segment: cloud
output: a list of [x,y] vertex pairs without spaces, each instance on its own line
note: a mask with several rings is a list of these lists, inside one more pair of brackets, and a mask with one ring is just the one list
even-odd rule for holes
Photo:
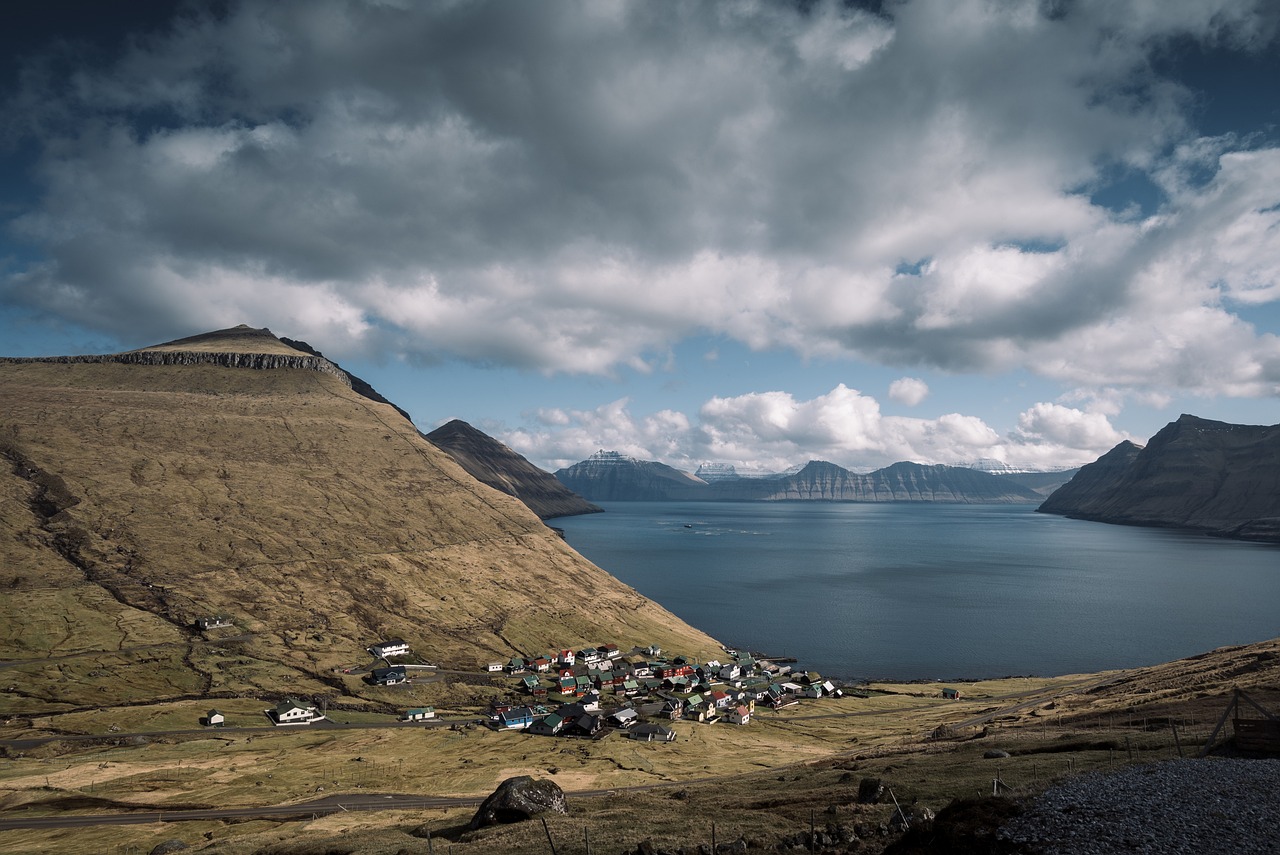
[[892,400],[910,407],[918,406],[929,394],[929,387],[923,380],[916,378],[904,377],[891,382],[889,389],[889,396]]
[[[1199,138],[1192,126],[1192,92],[1158,72],[1153,58],[1186,42],[1230,50],[1274,49],[1275,5],[1247,0],[1046,3],[906,0],[877,15],[841,4],[579,2],[410,4],[242,0],[220,17],[192,11],[137,39],[114,65],[34,72],[8,105],[6,134],[35,144],[37,191],[7,230],[39,257],[0,279],[0,300],[143,343],[246,320],[321,342],[335,355],[392,351],[417,361],[451,359],[548,371],[603,374],[661,369],[676,342],[700,332],[812,356],[962,371],[1028,369],[1075,388],[1107,388],[1118,394],[1275,395],[1280,387],[1280,343],[1241,320],[1235,309],[1280,301],[1280,150],[1244,137]],[[1163,196],[1159,210],[1146,218],[1093,203],[1115,166],[1147,176]],[[761,398],[754,413],[785,417],[785,403]],[[915,393],[902,386],[890,397],[909,404]]]
[[619,451],[641,459],[658,460],[692,472],[703,462],[731,463],[744,472],[774,472],[815,459],[827,460],[862,472],[902,460],[962,465],[987,457],[1025,468],[1049,468],[1089,463],[1128,436],[1112,427],[1106,414],[1086,412],[1058,404],[1039,403],[1020,415],[1017,430],[1004,437],[977,417],[951,413],[928,419],[883,416],[875,399],[840,384],[827,393],[804,401],[780,390],[707,399],[694,418],[668,409],[639,419],[630,412],[628,399],[620,399],[594,409],[541,415],[536,429],[497,430],[503,442],[551,471],[574,464],[599,449]]

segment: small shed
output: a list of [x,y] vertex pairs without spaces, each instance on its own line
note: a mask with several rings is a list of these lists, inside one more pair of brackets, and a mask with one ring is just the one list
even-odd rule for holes
[[956,688],[943,687],[942,692],[942,698],[950,700],[957,700],[961,699],[961,691]]
[[205,719],[205,725],[211,727],[221,727],[225,726],[225,716],[216,709],[210,709]]

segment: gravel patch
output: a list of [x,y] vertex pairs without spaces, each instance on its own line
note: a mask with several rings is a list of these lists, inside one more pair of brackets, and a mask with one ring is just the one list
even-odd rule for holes
[[1280,853],[1280,760],[1203,759],[1170,761],[1126,768],[1117,772],[1084,774],[1047,790],[1024,814],[1007,822],[997,833],[998,838],[1050,855],[1110,855],[1116,853],[1151,855],[1222,852],[1237,855],[1248,853]]

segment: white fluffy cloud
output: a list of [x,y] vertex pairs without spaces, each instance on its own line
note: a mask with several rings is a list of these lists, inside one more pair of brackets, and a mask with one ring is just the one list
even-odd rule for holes
[[778,471],[817,458],[864,471],[902,460],[960,465],[991,458],[1019,467],[1038,469],[1091,462],[1128,436],[1112,427],[1106,415],[1051,403],[1039,403],[1020,415],[1017,429],[1004,437],[978,418],[954,413],[930,419],[883,416],[876,400],[841,384],[826,394],[802,401],[785,392],[767,392],[707,400],[694,418],[669,410],[636,419],[624,398],[592,410],[566,412],[558,410],[539,413],[539,429],[499,432],[503,442],[551,471],[578,462],[598,449],[615,450],[642,459],[658,460],[691,471],[703,462],[731,463],[746,473]]
[[[0,300],[143,342],[250,320],[321,342],[335,355],[374,352],[590,374],[659,367],[674,343],[698,331],[800,354],[959,370],[1024,368],[1077,388],[1147,395],[1169,390],[1248,396],[1280,394],[1280,341],[1240,319],[1233,307],[1280,301],[1280,150],[1252,140],[1195,135],[1189,91],[1158,73],[1153,58],[1183,42],[1244,50],[1275,49],[1276,6],[1259,0],[1008,1],[902,0],[878,15],[840,4],[590,2],[398,4],[336,0],[240,0],[222,17],[188,15],[141,39],[113,66],[37,75],[7,104],[7,129],[38,147],[37,192],[7,223],[37,260],[1,275]],[[829,405],[867,425],[869,408],[834,393],[833,401],[787,402],[768,395],[708,404],[705,442],[737,446],[743,420],[776,437],[804,431],[840,450],[873,440],[831,427]],[[1149,177],[1163,197],[1147,217],[1091,203],[1116,169]],[[968,432],[937,422],[927,432],[941,444]],[[922,389],[898,384],[892,399],[918,404]],[[874,435],[881,446],[906,443],[907,428]]]
[[920,378],[903,377],[892,382],[889,387],[889,397],[896,402],[913,407],[923,402],[929,392],[929,386]]

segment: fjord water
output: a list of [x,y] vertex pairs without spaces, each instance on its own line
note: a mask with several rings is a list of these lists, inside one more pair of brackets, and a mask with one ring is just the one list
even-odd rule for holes
[[798,657],[802,666],[840,678],[955,679],[1023,675],[1055,675],[1148,665],[1280,635],[1280,547],[1217,539],[1182,532],[1091,523],[1035,513],[1033,506],[818,503],[677,503],[603,502],[606,513],[554,520],[572,546],[587,558],[721,642],[772,655]]

